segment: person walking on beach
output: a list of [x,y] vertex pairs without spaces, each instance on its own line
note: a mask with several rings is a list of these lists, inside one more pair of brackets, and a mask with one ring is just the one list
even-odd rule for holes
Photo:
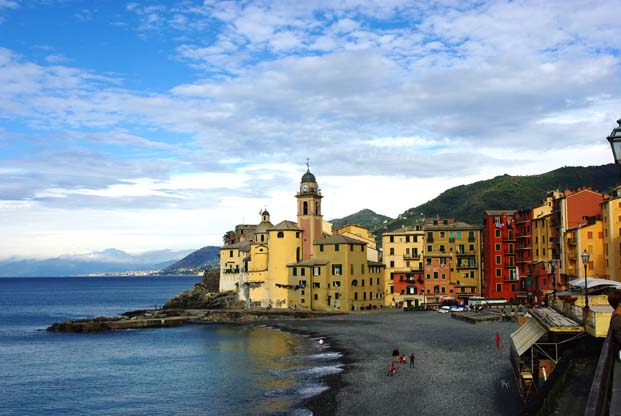
[[392,353],[393,361],[394,363],[398,363],[399,362],[399,358],[400,354],[399,355],[399,350],[395,348]]
[[394,363],[391,363],[390,368],[389,366],[388,376],[392,376],[394,375],[396,371],[396,367],[395,367]]
[[415,357],[414,353],[411,353],[410,358],[410,368],[414,368],[415,358]]

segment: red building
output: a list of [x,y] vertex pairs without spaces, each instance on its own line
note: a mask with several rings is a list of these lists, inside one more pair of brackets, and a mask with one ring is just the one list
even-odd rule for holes
[[398,302],[397,307],[408,306],[418,306],[418,300],[415,295],[425,294],[424,283],[423,270],[413,270],[415,271],[393,272],[392,275],[394,293],[400,296],[395,296],[395,298]]
[[520,283],[516,298],[520,303],[528,303],[529,294],[532,290],[532,280],[528,279],[531,271],[533,259],[532,254],[532,219],[533,211],[529,209],[517,211],[514,216],[515,220],[516,234],[516,261],[518,277]]
[[516,259],[517,247],[517,227],[515,219],[516,210],[486,210],[483,217],[484,221],[483,238],[483,261],[484,265],[483,296],[489,298],[503,298],[509,302],[515,302],[520,288],[519,273]]

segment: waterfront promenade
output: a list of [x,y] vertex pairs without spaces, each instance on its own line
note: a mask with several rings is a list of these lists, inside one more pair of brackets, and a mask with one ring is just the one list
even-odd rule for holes
[[[363,312],[347,315],[275,322],[277,326],[294,331],[301,331],[326,337],[336,348],[346,351],[346,357],[350,362],[345,372],[335,381],[337,388],[313,400],[308,406],[315,415],[470,415],[519,415],[521,404],[509,358],[510,333],[518,329],[515,322],[492,322],[473,324],[451,318],[450,314],[431,312],[405,312],[392,310]],[[416,356],[416,368],[410,369],[408,364],[398,364],[395,377],[386,376],[394,348],[409,356],[413,351]],[[496,332],[501,336],[500,350],[496,348]]]

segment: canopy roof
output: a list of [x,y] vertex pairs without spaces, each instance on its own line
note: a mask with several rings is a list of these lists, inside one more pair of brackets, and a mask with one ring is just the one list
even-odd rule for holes
[[[591,288],[599,286],[611,286],[616,288],[621,289],[621,282],[618,282],[607,279],[597,278],[587,278],[587,288]],[[585,282],[585,278],[579,278],[568,282],[569,285],[575,287],[584,288]]]

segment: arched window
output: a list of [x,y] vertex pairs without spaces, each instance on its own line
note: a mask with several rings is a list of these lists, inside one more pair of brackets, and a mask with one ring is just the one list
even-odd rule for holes
[[279,231],[277,235],[277,238],[284,238],[284,233],[285,232]]
[[261,242],[265,241],[264,240],[264,235],[260,235],[262,236],[259,238],[261,238]]
[[303,215],[308,215],[308,203],[309,202],[305,201],[303,203]]

